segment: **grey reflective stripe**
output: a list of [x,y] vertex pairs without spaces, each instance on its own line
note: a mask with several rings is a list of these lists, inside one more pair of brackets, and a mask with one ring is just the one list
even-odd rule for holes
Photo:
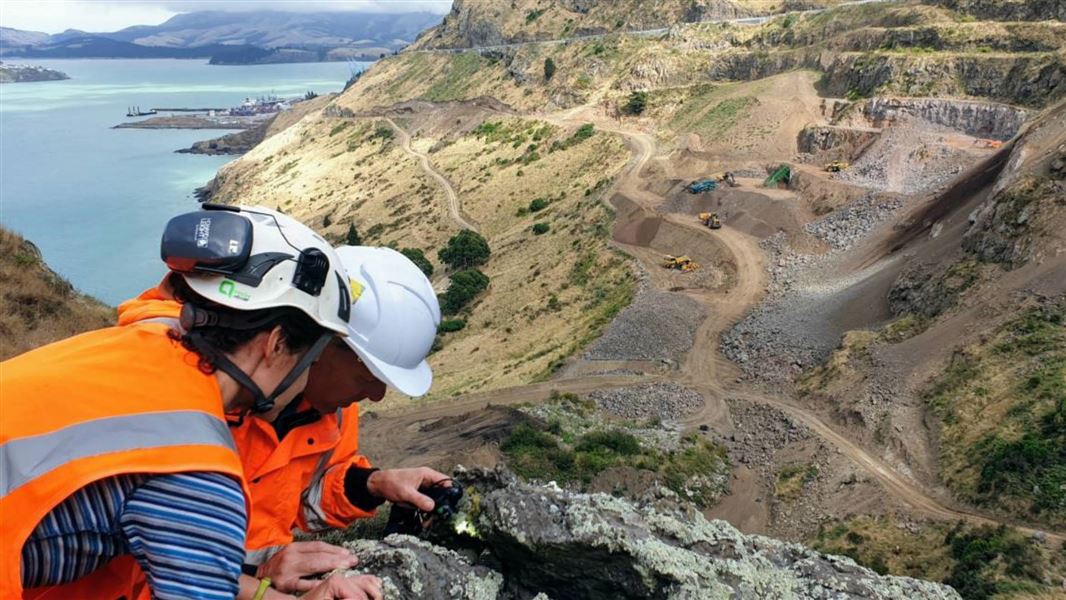
[[[325,476],[328,471],[327,466],[333,454],[332,448],[321,457],[312,476],[310,484],[301,497],[302,508],[308,531],[312,532],[324,530],[329,528],[325,511],[322,506]],[[335,414],[339,429],[342,421],[342,409],[338,408]]]
[[274,555],[281,551],[286,546],[282,545],[270,546],[255,550],[250,550],[246,551],[246,555],[244,560],[244,564],[258,566],[265,562]]
[[236,447],[224,420],[200,411],[184,410],[108,417],[79,423],[51,432],[12,440],[0,445],[0,499],[27,483],[75,460],[135,449],[191,445],[219,446],[236,452]]
[[184,330],[178,318],[168,317],[156,317],[139,320],[129,325],[134,325],[158,323],[166,324],[172,329],[176,330],[180,333],[184,333]]

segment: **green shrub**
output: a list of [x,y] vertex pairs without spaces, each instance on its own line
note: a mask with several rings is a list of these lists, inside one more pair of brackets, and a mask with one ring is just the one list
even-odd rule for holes
[[343,121],[332,128],[329,133],[329,137],[332,137],[341,132],[351,125],[351,121]]
[[550,81],[554,75],[557,69],[556,65],[554,61],[551,57],[547,57],[544,62],[544,76],[546,81]]
[[535,9],[527,12],[525,18],[527,25],[532,23],[545,13],[545,9]]
[[648,95],[646,91],[632,91],[626,102],[622,107],[622,112],[631,115],[639,115],[643,113],[647,107]]
[[433,275],[434,269],[432,264],[424,254],[422,250],[415,248],[403,248],[399,251],[417,266],[427,277],[431,277]]
[[372,139],[382,139],[383,141],[387,141],[392,140],[395,134],[392,128],[386,125],[379,125],[375,130],[372,136],[371,135]]
[[474,269],[469,269],[452,274],[450,284],[445,293],[439,296],[441,311],[445,316],[457,313],[479,294],[487,288],[490,279],[479,271]]
[[607,431],[593,431],[582,436],[576,445],[575,450],[582,452],[606,452],[627,456],[631,456],[641,453],[641,447],[639,441],[631,434],[618,430],[611,430]]
[[464,329],[467,323],[465,319],[443,319],[438,328],[438,332],[445,333],[455,332]]
[[537,212],[547,207],[549,203],[548,201],[542,198],[537,198],[530,202],[528,209],[529,212]]
[[348,230],[345,237],[345,243],[350,246],[357,246],[362,244],[361,238],[358,233],[354,223],[350,223]]
[[537,222],[532,227],[532,232],[536,235],[542,235],[548,232],[550,228],[549,224],[544,222]]
[[483,236],[471,230],[463,230],[449,240],[445,248],[439,251],[438,256],[440,261],[456,269],[464,269],[485,264],[491,253],[487,242]]

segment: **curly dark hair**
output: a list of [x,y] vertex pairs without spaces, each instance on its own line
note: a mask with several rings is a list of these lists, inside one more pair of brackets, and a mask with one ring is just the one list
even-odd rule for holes
[[[246,311],[239,311],[208,300],[192,290],[183,277],[171,274],[168,279],[176,300],[182,304],[190,303],[201,309],[212,311],[222,316],[237,316],[256,321],[262,319],[262,323],[249,329],[238,329],[221,326],[202,326],[183,332],[172,329],[169,336],[198,357],[198,368],[207,375],[217,371],[216,358],[218,354],[232,353],[261,333],[279,325],[282,330],[282,339],[290,353],[299,353],[309,348],[326,330],[303,312],[293,307],[284,307]],[[211,348],[206,353],[203,348]]]

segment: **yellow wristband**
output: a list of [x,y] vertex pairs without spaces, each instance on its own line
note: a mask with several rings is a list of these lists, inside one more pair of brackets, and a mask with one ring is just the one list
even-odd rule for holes
[[262,600],[265,596],[266,592],[271,585],[271,579],[267,577],[260,580],[259,585],[255,594],[252,600]]

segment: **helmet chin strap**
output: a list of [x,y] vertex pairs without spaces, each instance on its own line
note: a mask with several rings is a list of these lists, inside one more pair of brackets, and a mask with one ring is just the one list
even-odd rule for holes
[[219,369],[231,377],[240,385],[252,394],[254,401],[251,409],[253,413],[262,414],[272,410],[278,397],[291,387],[301,374],[309,368],[319,357],[334,336],[332,332],[323,333],[278,385],[270,396],[266,396],[258,385],[223,353],[213,347],[199,335],[193,332],[188,335],[193,346],[210,358],[211,362]]

